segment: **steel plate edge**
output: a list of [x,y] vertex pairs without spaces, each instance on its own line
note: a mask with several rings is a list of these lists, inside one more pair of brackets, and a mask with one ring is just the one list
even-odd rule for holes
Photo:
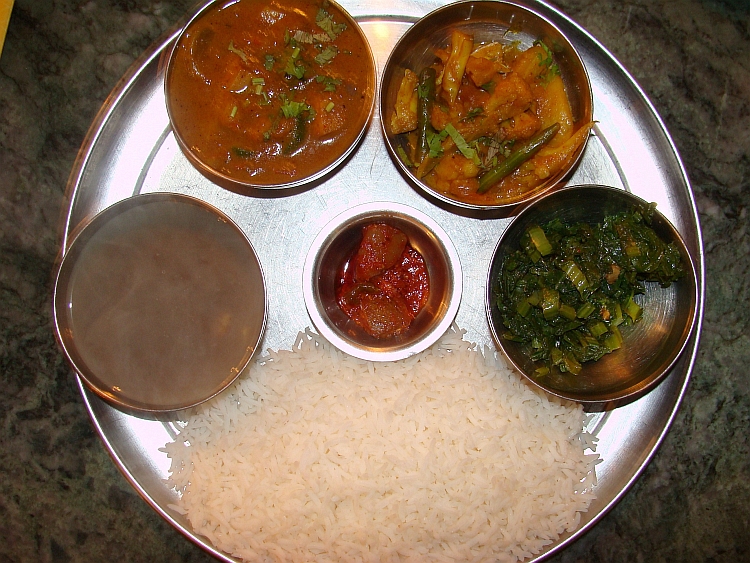
[[163,34],[154,42],[129,66],[127,71],[115,85],[100,107],[86,134],[72,166],[66,185],[63,205],[59,221],[60,237],[61,243],[59,248],[66,250],[72,232],[70,222],[83,173],[89,160],[92,148],[100,137],[104,126],[121,99],[125,97],[139,76],[152,60],[160,56],[163,49],[175,39],[180,28],[176,27]]
[[134,489],[142,499],[184,537],[202,549],[208,552],[215,557],[229,563],[241,563],[241,561],[216,550],[210,543],[202,541],[193,532],[189,530],[181,523],[177,521],[150,496],[135,479],[132,474],[117,456],[115,447],[108,438],[97,418],[93,416],[94,410],[89,398],[100,399],[85,386],[80,376],[76,376],[79,391],[91,421],[104,446],[107,453],[120,473]]
[[[126,72],[117,82],[101,105],[85,136],[77,154],[66,184],[63,203],[58,221],[59,237],[59,249],[53,268],[53,275],[56,276],[75,229],[71,229],[70,223],[83,173],[91,155],[91,150],[101,135],[104,126],[122,98],[126,96],[143,71],[174,41],[182,28],[185,16],[180,21],[154,41],[128,68]],[[90,398],[101,400],[90,392],[79,374],[71,368],[90,421],[102,442],[108,455],[121,474],[144,501],[184,537],[218,559],[231,563],[238,563],[237,559],[229,558],[208,543],[202,542],[167,512],[146,492],[119,458],[114,445],[110,441],[95,414]]]
[[560,552],[588,532],[606,516],[625,496],[641,476],[660,448],[675,419],[686,393],[695,363],[699,346],[704,314],[705,298],[705,279],[704,246],[700,219],[691,182],[673,139],[660,115],[649,97],[634,77],[612,52],[588,31],[564,13],[544,0],[535,0],[535,3],[542,5],[594,44],[630,82],[650,111],[663,132],[679,168],[687,193],[696,227],[696,240],[699,254],[694,258],[695,266],[698,272],[698,301],[697,316],[691,337],[692,345],[683,350],[683,354],[690,352],[690,357],[679,393],[666,423],[657,437],[651,450],[626,484],[595,517],[547,552],[534,560],[543,561]]

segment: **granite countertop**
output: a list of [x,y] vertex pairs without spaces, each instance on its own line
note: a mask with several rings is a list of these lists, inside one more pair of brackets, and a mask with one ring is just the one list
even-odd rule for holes
[[[0,561],[209,561],[213,559],[172,528],[140,498],[109,458],[88,417],[74,380],[56,345],[51,326],[51,290],[53,270],[60,246],[60,222],[67,179],[88,128],[112,88],[139,54],[183,16],[192,4],[191,0],[16,0],[0,62],[0,368],[2,373],[0,403]],[[599,39],[634,76],[655,105],[675,141],[693,185],[705,240],[706,306],[699,354],[685,399],[661,448],[629,493],[598,525],[553,561],[657,562],[662,561],[750,561],[750,381],[745,370],[750,362],[750,315],[750,220],[750,4],[745,0],[559,0],[556,5]]]

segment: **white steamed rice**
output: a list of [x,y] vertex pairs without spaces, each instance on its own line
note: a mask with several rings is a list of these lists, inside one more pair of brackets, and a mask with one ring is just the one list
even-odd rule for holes
[[580,405],[557,400],[529,387],[488,349],[481,351],[463,339],[463,333],[454,327],[432,348],[407,360],[385,363],[365,362],[343,354],[311,331],[301,334],[291,351],[268,352],[227,392],[192,412],[178,436],[164,448],[172,460],[168,484],[182,494],[178,510],[186,515],[195,533],[206,536],[216,548],[246,561],[347,562],[519,561],[535,555],[565,532],[575,530],[594,496],[596,453],[584,451],[591,438],[581,439],[586,417]]

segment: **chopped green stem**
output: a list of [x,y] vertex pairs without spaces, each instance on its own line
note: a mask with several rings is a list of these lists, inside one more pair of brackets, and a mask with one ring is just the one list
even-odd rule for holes
[[579,293],[583,294],[585,290],[589,288],[589,284],[587,279],[580,267],[572,260],[568,260],[562,264],[562,268],[570,282],[575,286]]
[[417,164],[421,163],[430,151],[428,135],[433,132],[430,120],[430,116],[435,98],[436,78],[436,73],[435,69],[431,67],[424,68],[419,76],[418,86],[417,119],[417,143],[415,153],[415,160]]
[[575,375],[579,374],[582,369],[582,365],[578,362],[572,354],[567,352],[562,354],[562,358],[558,366],[562,372],[569,372]]
[[527,300],[530,304],[534,306],[538,306],[541,300],[541,296],[539,292],[540,291],[534,291],[527,299]]
[[603,335],[608,332],[608,327],[604,322],[600,321],[596,321],[589,326],[589,329],[592,335],[596,338]]
[[626,303],[624,309],[625,313],[629,315],[633,321],[639,320],[642,314],[642,308],[634,301],[632,295]]
[[517,312],[523,317],[525,317],[530,313],[531,305],[527,299],[522,299],[517,302],[516,308]]
[[559,308],[559,314],[569,320],[575,320],[577,316],[575,308],[569,305],[565,304],[561,304]]
[[504,160],[496,166],[480,177],[477,193],[482,194],[486,192],[492,187],[504,178],[509,175],[537,153],[540,149],[554,137],[561,125],[556,123],[542,131],[514,151]]
[[532,243],[541,256],[546,256],[552,252],[552,247],[543,230],[540,226],[534,225],[527,230]]
[[555,318],[559,313],[560,303],[559,296],[559,292],[555,290],[547,288],[542,289],[542,299],[540,303],[543,313],[545,319],[549,320]]
[[604,340],[605,346],[611,351],[619,349],[622,345],[622,335],[617,327],[614,326],[610,328],[610,332]]
[[283,148],[283,154],[292,154],[301,146],[305,136],[307,128],[306,123],[306,119],[300,114],[298,114],[295,119],[295,124],[290,136],[290,140]]
[[577,318],[586,318],[592,314],[595,310],[594,305],[589,302],[586,302],[582,305],[581,305],[577,311]]

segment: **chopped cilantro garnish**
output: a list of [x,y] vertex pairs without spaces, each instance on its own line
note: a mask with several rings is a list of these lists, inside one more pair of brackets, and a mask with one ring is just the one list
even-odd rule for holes
[[296,63],[290,59],[287,63],[285,70],[286,74],[293,76],[300,80],[304,77],[305,71],[305,67],[300,63]]
[[313,58],[318,64],[323,65],[331,62],[334,57],[338,54],[338,49],[333,45],[328,45],[317,55]]
[[324,9],[320,8],[316,16],[316,22],[318,26],[326,32],[331,41],[335,40],[346,28],[346,24],[340,23],[335,23],[331,15]]
[[313,33],[306,31],[296,30],[294,31],[287,31],[289,39],[301,43],[310,44],[331,42],[331,39],[327,33]]
[[296,30],[292,35],[293,39],[298,42],[312,44],[314,41],[312,33],[300,30]]
[[538,55],[539,64],[547,68],[547,69],[541,76],[545,83],[549,83],[556,75],[560,75],[560,71],[559,68],[555,62],[551,51],[543,41],[536,40],[533,44],[540,46],[544,50],[545,56]]
[[481,163],[476,150],[468,145],[463,137],[450,122],[448,123],[444,130],[450,135],[457,147],[464,157],[473,161],[478,167]]
[[324,91],[328,92],[332,92],[336,90],[336,86],[341,85],[341,79],[336,79],[328,76],[320,75],[316,75],[316,82],[324,84]]
[[270,71],[274,68],[273,67],[275,60],[273,56],[274,55],[266,55],[265,57],[264,68],[269,71]]
[[426,135],[429,149],[429,156],[434,159],[440,157],[443,153],[442,142],[449,134],[444,130],[439,133],[432,131],[428,130]]
[[298,80],[304,78],[305,72],[305,65],[299,60],[300,48],[295,46],[286,62],[284,71],[287,75],[296,77]]
[[281,107],[281,111],[284,117],[289,118],[295,118],[300,116],[303,112],[307,112],[312,114],[312,108],[307,104],[303,102],[292,101],[285,98],[282,103]]

